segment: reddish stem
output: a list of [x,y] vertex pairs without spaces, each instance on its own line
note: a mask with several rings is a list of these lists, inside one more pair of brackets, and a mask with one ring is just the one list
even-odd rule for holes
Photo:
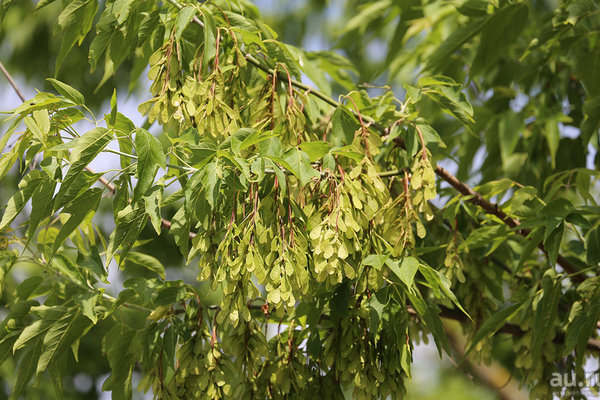
[[425,161],[427,161],[427,152],[425,143],[424,138],[421,131],[419,127],[415,123],[414,127],[415,127],[417,131],[421,142],[422,148],[422,159]]

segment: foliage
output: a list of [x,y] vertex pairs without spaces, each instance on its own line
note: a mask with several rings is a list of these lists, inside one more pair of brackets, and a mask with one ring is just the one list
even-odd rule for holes
[[[586,157],[597,153],[592,163],[599,169],[599,7],[590,0],[565,1],[558,4],[496,0],[347,2],[352,15],[331,37],[343,51],[310,52],[282,41],[247,1],[70,0],[59,4],[42,0],[35,6],[37,14],[56,9],[55,23],[61,42],[55,61],[55,76],[85,49],[91,69],[104,71],[96,87],[114,89],[116,71],[131,71],[131,89],[146,68],[152,97],[138,106],[148,122],[138,127],[121,111],[113,89],[110,112],[99,119],[94,115],[88,86],[82,94],[72,83],[91,79],[79,69],[60,80],[48,78],[52,91],[40,92],[9,113],[7,130],[0,140],[0,178],[5,181],[14,165],[19,163],[19,187],[13,187],[0,221],[0,279],[6,312],[0,328],[0,361],[17,363],[10,398],[18,399],[31,381],[44,382],[47,375],[61,394],[63,374],[71,374],[83,343],[89,353],[103,354],[110,374],[102,386],[116,399],[132,398],[134,372],[142,377],[136,389],[162,399],[216,398],[343,398],[346,390],[356,399],[402,398],[411,372],[413,345],[431,334],[440,353],[453,353],[442,318],[461,320],[469,357],[475,363],[498,358],[537,399],[562,391],[548,384],[554,371],[583,376],[584,361],[598,353],[600,236],[597,171],[586,168]],[[159,254],[176,246],[189,270],[197,265],[197,281],[170,278],[177,259]],[[88,165],[106,152],[119,155],[119,170],[95,172]],[[388,40],[387,54],[372,63],[361,61],[372,39]],[[3,1],[0,12],[5,24],[31,6]],[[126,279],[113,297],[108,269],[119,265]],[[500,358],[495,335],[511,333],[512,347]],[[115,222],[111,233],[97,225],[103,215]],[[356,83],[383,81],[403,89]],[[85,133],[78,130],[82,119],[95,125]],[[443,167],[458,162],[456,177]],[[308,76],[316,89],[300,82]],[[473,190],[463,181],[479,182]]]

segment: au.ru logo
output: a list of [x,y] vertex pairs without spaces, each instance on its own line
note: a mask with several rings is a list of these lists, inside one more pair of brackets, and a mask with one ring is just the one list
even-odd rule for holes
[[549,383],[551,387],[558,388],[566,388],[567,390],[573,388],[577,388],[591,391],[595,393],[598,391],[591,389],[596,387],[600,381],[599,379],[599,375],[597,372],[591,373],[587,373],[583,376],[577,376],[574,374],[553,372]]

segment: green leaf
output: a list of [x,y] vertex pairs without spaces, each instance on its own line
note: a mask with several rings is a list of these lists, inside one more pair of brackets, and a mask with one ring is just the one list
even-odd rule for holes
[[287,191],[287,179],[284,171],[276,164],[270,160],[265,160],[268,162],[267,166],[270,166],[273,170],[276,177],[281,188],[281,193],[286,193]]
[[343,28],[336,34],[340,36],[344,35],[356,29],[363,27],[363,30],[369,24],[375,20],[387,16],[387,15],[392,5],[392,0],[382,0],[374,2],[366,3],[365,7],[347,22],[345,23]]
[[587,252],[586,259],[587,263],[591,266],[596,266],[600,261],[600,226],[597,226],[596,228],[590,231],[587,238],[586,245]]
[[508,238],[512,233],[509,227],[503,224],[498,224],[496,225],[490,225],[481,227],[474,230],[470,233],[465,242],[465,246],[471,249],[476,249],[482,247],[488,246],[498,241],[502,242]]
[[340,85],[349,92],[357,88],[350,73],[351,72],[358,75],[358,71],[352,62],[338,52],[331,50],[329,51],[321,51],[305,52],[306,57],[302,60],[304,63],[303,67],[305,71],[310,78],[315,77],[315,74],[309,75],[311,64],[316,65],[311,69],[316,70],[317,76],[316,84],[325,84],[325,89],[329,95],[331,92],[331,85],[327,80],[324,73],[328,74],[332,78],[334,82]]
[[231,26],[231,27],[235,28],[239,28],[245,31],[254,32],[258,31],[256,24],[252,19],[248,18],[243,15],[234,12],[223,10],[222,12]]
[[290,170],[299,180],[303,186],[307,185],[312,179],[320,177],[320,173],[310,166],[310,158],[306,153],[297,148],[292,148],[285,153],[283,158],[289,166]]
[[500,152],[504,169],[506,171],[510,169],[509,161],[511,156],[513,155],[518,143],[523,126],[523,121],[520,115],[513,112],[507,112],[501,116],[498,125]]
[[204,53],[202,61],[203,61],[203,70],[207,70],[206,69],[209,63],[215,57],[216,53],[216,29],[214,21],[212,17],[208,12],[203,12],[204,26]]
[[[57,194],[54,199],[53,211],[57,211],[64,205],[69,203],[89,189],[92,184],[96,183],[102,174],[99,173],[93,174],[87,171],[82,168],[84,163],[78,161],[70,169]],[[80,169],[83,169],[79,173],[75,172]],[[72,169],[73,173],[69,176]]]
[[57,74],[61,67],[65,57],[78,40],[80,44],[92,27],[92,23],[98,9],[98,2],[91,0],[73,0],[65,8],[58,17],[58,25],[63,31],[63,40],[55,64],[55,73]]
[[352,146],[348,145],[331,151],[331,154],[336,155],[340,155],[344,157],[346,157],[357,162],[361,162],[364,158],[364,154],[359,153],[351,150]]
[[48,80],[60,94],[70,100],[75,104],[80,105],[85,105],[85,99],[83,95],[78,91],[72,87],[62,82],[52,78],[45,79]]
[[528,236],[528,240],[525,245],[521,251],[521,255],[519,259],[519,262],[517,266],[517,270],[521,268],[529,256],[537,247],[542,240],[544,236],[544,229],[534,229]]
[[29,217],[28,232],[27,234],[28,242],[32,239],[39,224],[43,219],[48,217],[52,214],[53,202],[53,197],[56,186],[56,182],[49,179],[43,181],[38,187],[33,194],[31,212]]
[[109,241],[109,245],[107,251],[107,265],[112,259],[114,254],[118,248],[121,248],[121,260],[124,259],[128,251],[132,247],[144,226],[147,217],[144,208],[138,207],[133,208],[132,205],[127,205],[124,209],[119,212],[116,221],[116,228],[111,235]]
[[32,170],[23,178],[19,184],[20,191],[18,192],[9,199],[7,206],[1,221],[0,222],[0,231],[4,230],[20,213],[23,209],[25,205],[42,184],[48,180],[48,179],[45,173],[39,170]]
[[441,357],[443,349],[450,355],[450,346],[441,320],[439,316],[439,308],[433,303],[428,303],[424,300],[419,291],[415,288],[414,290],[410,289],[404,290],[419,317],[425,324],[432,334],[440,355]]
[[54,210],[56,210],[75,198],[79,192],[89,186],[90,181],[85,178],[85,169],[89,164],[106,146],[112,139],[112,132],[104,128],[95,128],[88,132],[78,139],[70,157],[71,166],[68,171],[55,198]]
[[276,137],[276,135],[271,132],[266,132],[264,133],[251,128],[242,128],[232,136],[231,141],[231,147],[234,154],[239,155],[240,151],[248,148],[254,145]]
[[516,303],[496,312],[489,318],[484,321],[484,322],[474,335],[469,348],[465,354],[465,356],[482,340],[494,334],[505,325],[518,313],[525,303]]
[[[591,44],[584,40],[582,40],[575,46],[575,63],[577,74],[581,79],[590,98],[600,95],[600,48],[593,44]],[[597,13],[597,9],[592,12]],[[597,2],[595,7],[597,8]],[[596,25],[598,20],[596,19]]]
[[9,8],[12,4],[13,0],[2,0],[4,1],[0,2],[0,24],[1,24]]
[[491,16],[475,19],[459,29],[453,31],[451,35],[442,43],[428,59],[425,68],[427,70],[440,70],[447,63],[450,56],[458,50],[464,44],[476,35],[485,25]]
[[136,293],[142,301],[142,304],[146,304],[153,298],[157,295],[158,290],[164,286],[164,282],[160,281],[159,279],[153,278],[150,279],[146,278],[132,278],[124,282],[124,287],[128,288]]
[[98,127],[89,131],[79,138],[78,138],[70,156],[70,163],[74,163],[81,160],[82,161],[91,162],[104,148],[108,144],[112,138],[112,132],[104,128]]
[[132,262],[158,274],[162,279],[165,279],[165,272],[164,267],[160,261],[154,257],[146,254],[132,251],[127,253],[126,260]]
[[153,185],[154,179],[159,167],[166,168],[166,159],[160,141],[156,138],[148,131],[140,128],[136,130],[135,143],[138,157],[136,175],[138,182],[134,190],[133,203],[137,202]]
[[559,126],[559,122],[556,118],[552,118],[545,121],[545,127],[544,131],[547,141],[550,152],[552,167],[555,168],[556,160],[556,156],[559,145],[560,137]]
[[53,253],[56,252],[62,243],[84,220],[91,213],[95,213],[99,205],[102,194],[102,189],[98,188],[93,188],[82,193],[81,195],[65,206],[63,212],[71,214],[68,220],[64,223],[55,240],[53,248]]
[[458,12],[464,15],[472,17],[475,16],[482,16],[486,15],[488,6],[490,3],[485,0],[467,0],[458,7],[456,7]]
[[333,323],[336,324],[348,314],[348,308],[351,291],[349,286],[347,282],[343,282],[337,286],[331,298],[330,303],[330,316]]
[[410,290],[413,285],[414,277],[419,267],[419,263],[417,259],[413,257],[403,257],[399,263],[390,260],[386,263],[390,268],[390,269],[402,282],[406,284],[406,287]]
[[[292,46],[283,43],[279,41],[265,40],[263,43],[267,51],[268,59],[275,64],[279,63],[285,65],[291,76],[297,79],[300,79],[302,73],[298,61],[298,51]],[[282,81],[287,81],[287,74],[283,68],[279,68],[279,76]]]
[[67,108],[65,109],[61,109],[55,111],[52,117],[52,123],[59,125],[66,126],[70,126],[83,119],[84,119],[84,113],[80,109],[76,108]]
[[581,130],[581,136],[583,140],[583,145],[587,146],[593,134],[597,131],[600,124],[600,95],[594,96],[596,97],[586,99],[586,100],[583,106],[583,111],[585,116],[580,126]]
[[98,318],[95,309],[97,301],[100,296],[100,293],[88,292],[84,292],[74,296],[75,303],[80,307],[82,315],[88,318],[94,324],[96,324]]
[[550,202],[546,205],[540,210],[540,214],[548,217],[552,217],[560,219],[564,219],[574,208],[573,204],[568,200],[563,198],[559,198]]
[[193,6],[189,5],[181,9],[178,14],[175,24],[175,39],[179,41],[184,30],[190,22],[195,15],[197,9]]
[[32,113],[37,126],[38,126],[44,137],[48,135],[50,130],[50,122],[49,111],[46,109],[40,109],[38,110],[34,110]]
[[33,340],[38,338],[46,332],[56,321],[64,316],[65,310],[61,309],[55,311],[54,315],[48,314],[45,318],[39,319],[24,328],[16,341],[13,346],[13,352],[17,351],[17,350],[26,346],[31,347],[28,343]]
[[78,12],[85,8],[87,1],[83,0],[74,0],[67,5],[64,9],[59,16],[57,21],[59,26],[63,29],[72,23],[77,22]]
[[337,107],[332,116],[331,134],[329,135],[328,140],[333,147],[342,147],[351,144],[354,138],[355,133],[360,127],[360,126],[353,114],[344,106]]
[[0,363],[4,363],[9,356],[12,356],[12,351],[11,351],[13,344],[17,337],[19,333],[18,331],[13,331],[2,335],[2,339],[0,341]]
[[[385,255],[377,255],[373,254],[368,256],[363,259],[363,265],[366,265],[371,266],[380,271],[384,264],[389,261],[389,256]],[[398,264],[393,261],[389,262],[393,264]]]
[[562,296],[561,285],[561,281],[556,279],[556,274],[553,269],[549,269],[544,274],[542,278],[542,298],[537,304],[533,326],[531,353],[533,359],[536,360],[540,358],[542,353],[542,347],[546,341],[552,339],[551,335],[555,332],[553,327],[557,314],[558,302]]
[[138,38],[140,41],[147,40],[151,37],[152,32],[159,27],[159,22],[161,13],[161,9],[156,9],[146,14],[140,25],[138,32]]
[[466,96],[462,91],[462,86],[450,78],[442,76],[429,77],[423,78],[418,83],[424,88],[423,93],[442,106],[445,111],[452,115],[464,124],[468,126],[474,122],[473,115],[473,109]]
[[174,304],[183,299],[186,293],[185,288],[180,285],[177,281],[170,283],[175,283],[175,286],[166,286],[159,290],[157,295],[154,301],[157,306],[170,306]]
[[487,20],[482,32],[480,43],[474,60],[472,66],[472,74],[476,75],[484,72],[498,60],[505,52],[507,47],[512,43],[516,41],[527,24],[529,9],[527,5],[523,3],[515,3],[502,8],[494,13],[489,20]]
[[299,144],[299,147],[310,157],[310,162],[314,162],[322,158],[326,154],[330,151],[331,147],[328,142],[320,141],[314,141],[312,142],[304,142]]
[[10,151],[0,154],[0,179],[3,179],[15,163],[17,160],[19,155],[18,151],[18,147],[13,147]]
[[32,132],[34,138],[35,138],[41,143],[45,144],[46,142],[46,136],[47,132],[45,133],[43,132],[34,119],[30,116],[26,116],[24,119],[24,122],[28,130]]
[[40,164],[42,170],[46,172],[50,179],[54,181],[60,181],[62,178],[62,172],[61,167],[62,169],[61,163],[59,159],[53,156],[47,157],[42,160]]
[[[208,164],[207,164],[204,170],[200,171],[201,175],[201,182],[204,187],[205,191],[205,198],[210,206],[214,207],[219,194],[221,184],[222,176],[222,170],[219,162],[220,161],[216,160]],[[192,180],[189,181],[188,186],[190,190],[194,190],[194,185],[191,185]]]
[[186,206],[179,208],[171,220],[172,225],[169,231],[173,236],[181,252],[181,254],[187,257],[189,249],[189,245],[190,223],[190,218],[189,214],[186,210]]
[[414,22],[416,20],[423,17],[423,9],[419,0],[399,0],[397,4],[401,10],[401,16],[400,20],[396,25],[395,30],[388,43],[388,50],[386,55],[385,64],[386,69],[391,66],[390,70],[391,76],[395,76],[397,68],[393,68],[394,64],[403,62],[402,57],[399,57],[399,53],[403,50],[405,44],[404,39],[407,32]]
[[277,137],[272,137],[259,143],[259,154],[263,156],[282,158],[283,153],[281,140]]
[[38,275],[34,275],[26,279],[18,285],[16,290],[18,298],[25,300],[29,299],[34,293],[34,297],[36,297],[34,292],[40,285],[44,280],[43,276]]
[[39,340],[27,349],[25,354],[20,361],[16,373],[16,379],[9,397],[9,400],[15,400],[19,399],[24,390],[27,386],[30,380],[36,371],[35,367],[40,356],[42,345],[41,340]]
[[[116,111],[116,96],[114,96],[114,101],[115,107],[112,108],[111,115],[112,120],[109,127],[117,132],[117,138],[119,145],[119,150],[123,153],[128,154],[132,154],[134,145],[132,144],[131,133],[136,130],[135,126],[132,121],[119,112]],[[124,155],[120,155],[120,160],[121,168],[127,168],[133,163],[132,158]],[[111,98],[111,104],[114,102]],[[113,115],[113,110],[114,112],[114,118]]]
[[439,135],[432,126],[426,123],[417,123],[416,126],[420,129],[423,136],[424,140],[427,145],[436,145],[440,147],[445,148],[446,146]]
[[[8,324],[10,320],[21,319],[25,317],[29,314],[32,307],[40,306],[36,300],[22,300],[16,299],[10,308],[10,313],[9,311],[1,322],[0,320],[0,329],[4,330],[8,330]],[[3,256],[0,260],[4,263],[7,259]],[[18,335],[21,333],[16,330],[16,334]],[[12,344],[10,347],[12,353]],[[0,335],[1,338],[5,336]]]
[[564,230],[564,224],[562,223],[550,233],[544,241],[544,247],[548,254],[548,259],[551,266],[554,266],[556,263]]
[[313,329],[311,332],[306,344],[307,352],[311,357],[318,359],[321,353],[322,349],[322,345],[319,334],[319,330]]
[[[63,371],[61,367],[67,363],[67,357],[68,353],[63,353],[62,355],[56,358],[48,368],[47,370],[52,380],[54,388],[54,392],[58,395],[63,393],[63,387],[62,383],[63,379]],[[75,361],[78,362],[78,360]]]
[[586,353],[589,338],[596,329],[596,322],[600,317],[600,293],[597,288],[589,302],[586,302],[583,311],[578,314],[571,324],[567,327],[565,337],[565,344],[563,354],[566,355],[570,353],[575,349],[577,350],[577,368],[581,367]]
[[[101,19],[96,28],[96,34],[90,45],[88,56],[91,72],[96,70],[98,62],[108,46],[115,28],[116,22],[116,17],[112,14],[110,14],[110,20]],[[100,22],[106,22],[101,25]]]
[[219,149],[224,149],[229,144],[234,154],[239,155],[240,147],[242,142],[249,137],[256,137],[260,136],[260,132],[255,129],[251,128],[241,128],[235,133],[230,137],[225,140],[220,146]]
[[83,335],[92,325],[89,319],[81,314],[78,311],[73,314],[68,314],[53,324],[44,336],[43,343],[42,352],[39,358],[37,365],[36,373],[43,372],[54,358],[59,356],[69,349],[72,344]]
[[14,120],[8,128],[0,140],[0,152],[4,150],[6,145],[16,129],[24,119],[24,116],[20,115],[16,117],[15,116]]
[[151,189],[147,191],[143,198],[144,201],[145,211],[149,216],[153,227],[158,235],[162,234],[161,233],[161,229],[162,223],[161,212],[160,212],[164,188],[164,185],[154,185]]
[[[314,82],[317,88],[329,96],[331,96],[331,85],[326,76],[325,72],[313,58],[310,52],[304,52],[302,59],[302,64],[304,72],[309,79]],[[314,122],[318,121],[319,114],[314,108],[314,100],[310,99],[305,104],[305,109],[310,120]]]
[[103,352],[106,354],[111,368],[111,375],[103,384],[102,390],[111,390],[112,400],[130,400],[132,395],[132,374],[136,359],[135,356],[138,333],[125,325],[115,324],[114,328],[107,332],[102,341]]
[[166,357],[165,358],[169,367],[172,368],[175,361],[175,357],[176,353],[178,336],[177,334],[175,325],[170,325],[164,334],[163,339],[164,349]]
[[102,280],[103,282],[108,283],[107,278],[107,272],[101,259],[99,253],[97,246],[94,245],[90,247],[90,255],[85,255],[81,253],[78,253],[76,261],[77,265],[81,267],[85,268],[92,272]]
[[419,270],[435,293],[441,290],[445,295],[449,299],[470,319],[469,315],[463,308],[454,294],[451,290],[451,283],[449,279],[443,274],[427,265],[420,263],[419,266]]
[[[386,307],[386,296],[379,291],[371,296],[368,302],[369,314],[369,326],[372,332],[377,332],[379,327],[379,322],[384,318],[384,314]],[[379,298],[379,297],[381,297],[381,302]]]
[[110,76],[112,76],[121,63],[131,55],[128,51],[126,32],[122,29],[116,28],[111,37],[107,54],[111,63],[107,68],[109,60],[105,63],[104,74],[102,79],[95,91],[96,91],[107,81]]
[[[38,92],[33,98],[22,104],[13,110],[12,111],[14,117],[20,114],[20,117],[24,117],[25,114],[28,114],[35,110],[44,109],[66,107],[72,106],[71,102],[64,99],[56,96],[51,93],[42,92]],[[21,121],[18,119],[14,122],[18,124]]]

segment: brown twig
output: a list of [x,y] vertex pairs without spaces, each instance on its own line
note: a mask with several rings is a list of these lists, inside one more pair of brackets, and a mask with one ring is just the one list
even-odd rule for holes
[[[463,195],[468,196],[468,201],[484,210],[488,214],[496,216],[505,224],[511,228],[516,228],[520,225],[519,221],[509,216],[500,209],[498,205],[487,200],[479,193],[470,188],[469,186],[459,180],[449,172],[440,166],[436,166],[435,173],[443,179]],[[559,254],[556,262],[567,272],[572,275],[573,280],[577,282],[583,282],[587,277],[578,273],[579,271],[574,265],[561,255]],[[516,232],[522,236],[527,238],[530,233],[529,229],[517,229]],[[541,241],[537,246],[547,257],[547,251]]]
[[463,360],[457,367],[461,369],[470,376],[489,388],[496,393],[499,399],[504,400],[524,400],[528,398],[524,391],[520,390],[517,384],[512,379],[512,374],[506,368],[496,361],[492,361],[488,366],[484,363],[474,364],[465,358],[465,349],[466,341],[458,328],[449,323],[445,323],[445,330],[454,354],[459,358]]
[[5,68],[2,62],[0,60],[0,69],[15,91],[21,100],[23,102],[27,101],[26,100],[24,96],[14,81],[12,77],[9,73]]

